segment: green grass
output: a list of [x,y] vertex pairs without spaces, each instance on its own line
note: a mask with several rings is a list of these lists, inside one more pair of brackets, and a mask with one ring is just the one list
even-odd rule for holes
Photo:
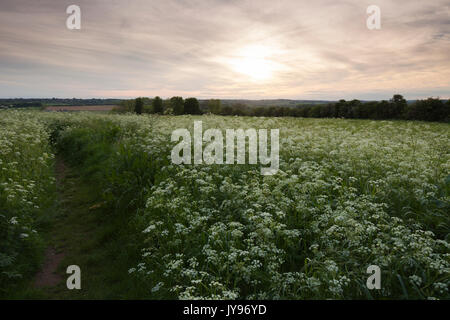
[[[15,299],[139,299],[147,296],[144,290],[135,279],[128,277],[128,267],[136,263],[139,253],[130,244],[127,215],[117,215],[111,214],[112,208],[100,206],[89,210],[92,206],[99,205],[99,194],[94,182],[82,177],[77,169],[68,168],[64,178],[59,183],[59,202],[52,223],[48,224],[44,233],[46,238],[47,245],[55,248],[57,252],[63,252],[65,256],[61,262],[57,271],[64,279],[55,287],[34,288],[32,279],[27,279],[11,294],[10,298]],[[66,280],[68,276],[65,272],[68,265],[78,265],[81,270],[81,290],[68,290],[66,286]]]

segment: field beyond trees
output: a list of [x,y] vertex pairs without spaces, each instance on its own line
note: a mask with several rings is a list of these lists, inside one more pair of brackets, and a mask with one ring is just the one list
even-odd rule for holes
[[[450,203],[450,125],[445,123],[328,119],[202,116],[114,115],[87,113],[48,113],[36,111],[0,110],[0,297],[201,299],[449,299],[450,269]],[[280,129],[280,169],[275,176],[261,176],[259,165],[175,165],[171,163],[171,131],[180,128],[192,129],[195,120],[203,120],[203,128],[233,128]],[[33,288],[34,276],[43,266],[45,247],[63,247],[67,263],[80,265],[84,290],[69,292],[65,289],[65,264],[56,271],[63,277],[59,289]],[[367,269],[372,264],[381,268],[381,290],[367,290]],[[63,188],[57,186],[56,160],[64,162],[72,176]]]

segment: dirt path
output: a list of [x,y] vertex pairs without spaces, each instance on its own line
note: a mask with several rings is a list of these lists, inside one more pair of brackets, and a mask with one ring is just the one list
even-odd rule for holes
[[55,286],[59,284],[59,282],[63,280],[62,276],[56,272],[59,265],[64,257],[64,252],[59,253],[58,254],[54,248],[47,248],[45,255],[44,265],[42,267],[41,271],[38,272],[35,279],[34,285],[36,288],[51,287]]
[[[49,287],[53,287],[59,284],[63,279],[62,275],[57,272],[58,267],[65,256],[64,252],[53,247],[48,247],[45,252],[44,262],[41,269],[36,275],[34,282],[34,287],[38,288]],[[67,168],[62,159],[58,158],[57,157],[55,165],[56,180],[58,193],[61,198],[61,192],[60,192],[63,187],[63,182],[66,176]],[[59,199],[60,201],[63,199]]]
[[[48,247],[45,253],[45,259],[41,269],[27,285],[23,292],[17,295],[30,299],[60,299],[64,300],[79,299],[140,299],[148,295],[148,290],[132,277],[128,273],[129,268],[135,265],[140,253],[139,249],[125,245],[130,241],[127,230],[129,216],[125,214],[119,215],[103,201],[95,181],[83,175],[82,170],[68,165],[61,158],[57,157],[55,165],[55,172],[58,197],[58,202],[53,212],[49,212],[48,218],[51,222],[47,231],[47,243]],[[66,283],[67,276],[66,268],[71,265],[79,266],[81,273],[81,290],[68,290]]]

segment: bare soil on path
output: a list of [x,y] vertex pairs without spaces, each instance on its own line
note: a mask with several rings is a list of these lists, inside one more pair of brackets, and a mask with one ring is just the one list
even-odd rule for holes
[[[45,252],[44,262],[42,268],[36,275],[34,282],[34,287],[38,288],[49,287],[53,287],[59,284],[64,278],[57,272],[58,267],[63,259],[65,255],[63,251],[57,251],[57,249],[53,247],[48,247]],[[62,188],[63,179],[65,178],[66,174],[67,168],[63,161],[57,157],[55,166],[56,180],[58,191]]]

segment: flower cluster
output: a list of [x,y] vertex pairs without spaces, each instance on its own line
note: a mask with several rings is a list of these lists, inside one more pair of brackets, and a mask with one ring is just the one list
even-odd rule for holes
[[36,229],[36,220],[53,202],[53,190],[55,179],[53,173],[53,160],[54,156],[51,152],[49,145],[49,136],[45,124],[35,117],[27,117],[25,113],[16,111],[0,112],[0,284],[2,288],[6,288],[6,284],[21,276],[37,264],[39,247],[41,240]]
[[[28,241],[31,234],[25,219],[41,206],[43,187],[53,181],[47,173],[52,157],[46,141],[54,136],[71,137],[81,130],[92,136],[103,134],[92,123],[108,123],[120,129],[120,144],[111,155],[110,179],[102,187],[106,199],[119,198],[133,204],[137,211],[128,218],[135,230],[141,255],[139,261],[130,266],[128,277],[135,277],[148,288],[149,297],[189,299],[309,299],[390,298],[449,299],[450,256],[449,251],[450,130],[448,124],[408,122],[343,120],[337,119],[259,118],[205,116],[158,116],[27,113],[28,120],[19,124],[22,113],[0,112],[0,191],[0,210],[2,224],[18,230],[16,241]],[[203,120],[203,130],[210,128],[234,129],[239,128],[280,129],[280,169],[275,176],[261,176],[259,165],[175,165],[170,162],[171,132],[178,128],[192,128],[194,120]],[[372,264],[381,268],[381,290],[367,290],[367,269]]]
[[[146,244],[142,252],[142,268],[136,272],[143,279],[158,285],[158,291],[165,291],[163,296],[200,299],[233,298],[279,299],[320,298],[413,298],[448,297],[450,262],[448,235],[449,137],[448,125],[361,121],[288,119],[256,119],[207,117],[206,123],[211,127],[282,127],[280,174],[273,177],[261,177],[257,167],[247,165],[215,166],[181,166],[168,165],[161,168],[161,180],[150,190],[145,210],[136,218],[142,226]],[[381,266],[383,286],[379,292],[370,292],[365,285],[367,267],[373,264]],[[190,116],[159,123],[159,131],[168,132],[168,128],[189,126]]]

